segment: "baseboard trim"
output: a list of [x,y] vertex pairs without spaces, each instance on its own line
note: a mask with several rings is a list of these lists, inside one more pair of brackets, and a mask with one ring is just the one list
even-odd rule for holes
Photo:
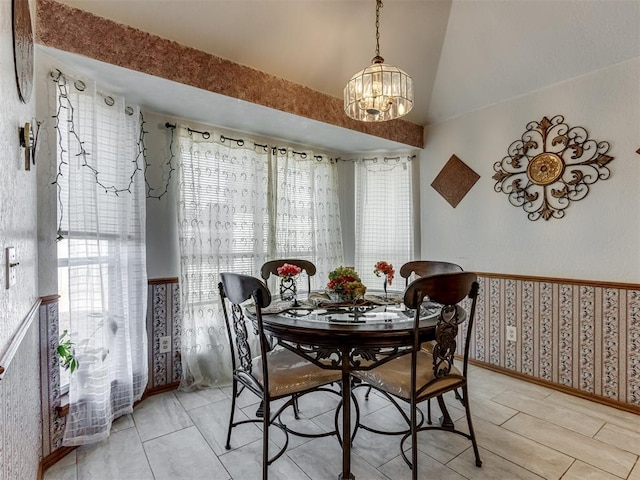
[[630,404],[585,392],[575,388],[562,385],[546,380],[534,377],[502,367],[469,358],[469,363],[476,366],[499,373],[503,374],[531,383],[546,387],[574,396],[618,409],[624,411],[636,414],[640,414],[640,406]]
[[42,480],[44,476],[44,472],[78,447],[74,446],[62,446],[42,459],[40,462],[38,470],[38,480]]

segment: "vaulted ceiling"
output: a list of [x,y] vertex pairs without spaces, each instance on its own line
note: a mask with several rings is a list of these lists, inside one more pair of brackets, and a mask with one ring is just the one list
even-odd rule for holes
[[[459,115],[510,99],[640,56],[640,0],[384,0],[380,21],[380,52],[387,62],[400,67],[413,77],[416,92],[414,109],[405,119],[420,125],[441,122]],[[375,53],[375,0],[58,0],[70,5],[159,36],[265,72],[340,98],[344,85],[352,74],[368,65]]]

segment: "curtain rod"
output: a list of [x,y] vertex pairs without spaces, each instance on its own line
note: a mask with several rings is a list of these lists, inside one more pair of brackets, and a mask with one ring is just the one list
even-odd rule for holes
[[[370,161],[376,164],[380,159],[377,157],[371,157],[349,158],[344,158],[338,157],[335,161],[347,161],[356,162],[361,160],[364,161]],[[386,163],[390,161],[394,160],[398,163],[404,156],[399,155],[392,157],[385,157],[387,156],[382,157],[382,161]],[[416,158],[415,154],[411,155],[407,155],[405,159],[410,160]]]
[[[262,147],[266,153],[269,148],[272,148],[273,153],[279,152],[280,154],[284,154],[287,152],[287,148],[282,147],[268,147],[270,145],[253,142],[255,147]],[[245,139],[238,139],[227,137],[221,134],[220,137],[220,142],[223,143],[228,140],[236,142],[238,146],[242,147],[245,143]],[[197,133],[201,135],[205,140],[211,138],[211,133],[207,131],[199,131],[187,127],[188,134]],[[292,149],[292,153],[296,155],[300,155],[301,158],[306,159],[308,154],[305,152],[299,152]],[[165,124],[165,128],[175,129],[178,125],[167,122]],[[320,162],[325,158],[323,155],[314,155],[313,158]],[[332,160],[339,160],[337,159],[329,159]]]

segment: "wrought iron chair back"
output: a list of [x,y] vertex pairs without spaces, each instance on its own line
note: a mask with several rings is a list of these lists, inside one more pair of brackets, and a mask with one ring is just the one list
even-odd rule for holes
[[422,277],[444,273],[462,272],[464,270],[458,265],[453,263],[440,261],[418,260],[408,262],[402,265],[399,272],[401,277],[405,278],[406,282],[406,286],[408,286],[411,275],[414,274],[418,277]]
[[311,277],[316,274],[316,267],[311,261],[300,259],[276,259],[264,263],[261,268],[261,276],[266,283],[271,275],[277,275],[277,269],[285,264],[295,265],[301,268],[306,273],[307,279],[307,291],[311,292]]
[[[419,307],[425,299],[442,305],[437,324],[434,344],[432,353],[433,357],[434,373],[436,377],[448,375],[454,359],[458,329],[458,325],[466,320],[467,328],[464,344],[463,365],[463,375],[466,376],[468,365],[468,354],[470,341],[475,313],[477,296],[479,287],[476,274],[471,272],[456,272],[422,277],[412,282],[405,291],[404,302],[407,307],[416,309],[414,329],[414,352],[420,349],[418,332],[419,322]],[[472,300],[468,317],[463,308],[459,305],[467,296]]]
[[[261,309],[267,307],[271,302],[271,295],[265,284],[255,277],[231,273],[221,273],[221,280],[219,287],[230,346],[232,361],[232,369],[235,375],[243,375],[245,381],[250,379],[246,377],[251,377],[251,382],[256,384],[253,389],[257,395],[261,395],[261,387],[252,374],[252,360],[254,356],[250,344],[247,326],[247,321],[241,305],[249,299],[253,299],[256,312],[256,322],[255,333],[257,333],[261,351],[268,352],[268,343],[263,333]],[[268,385],[268,374],[266,362],[262,362],[263,370],[262,375]],[[229,316],[225,299],[229,300],[231,312]]]
[[[408,425],[408,430],[397,432],[384,431],[365,425],[358,426],[377,433],[402,435],[399,451],[412,470],[412,479],[417,480],[417,432],[425,430],[443,430],[457,434],[471,440],[477,466],[482,466],[469,408],[467,377],[469,348],[479,288],[476,273],[459,271],[422,277],[412,281],[404,291],[404,304],[415,311],[413,323],[413,338],[411,352],[367,371],[358,371],[353,374],[364,383],[379,391],[392,402],[402,414],[403,410],[395,399],[409,403],[409,416],[403,415]],[[432,350],[421,349],[420,334],[421,310],[426,299],[441,305],[435,332],[435,340]],[[445,393],[459,390],[463,393],[460,398],[466,412],[468,432],[455,427],[448,417],[442,397]],[[432,425],[430,417],[426,425],[417,404],[437,398],[443,412],[443,425]],[[459,327],[465,321],[467,330],[464,340],[463,368],[461,372],[454,363]],[[405,451],[404,444],[409,438],[411,442],[411,460]],[[464,300],[470,297],[470,305]],[[463,304],[468,308],[468,312],[463,308]]]
[[[230,347],[233,373],[232,394],[232,402],[228,428],[226,448],[230,449],[231,434],[233,427],[244,423],[257,422],[262,423],[263,453],[262,478],[266,480],[268,475],[268,466],[282,456],[287,448],[289,433],[310,438],[334,435],[338,436],[337,425],[335,430],[318,433],[310,433],[297,431],[284,424],[280,419],[281,413],[289,407],[293,408],[295,418],[298,419],[297,399],[303,395],[316,391],[322,391],[339,396],[339,392],[325,387],[340,380],[341,374],[336,370],[326,370],[309,362],[290,350],[282,347],[271,348],[264,331],[262,309],[271,304],[271,295],[265,283],[254,277],[232,273],[221,273],[219,289],[222,306]],[[236,400],[245,387],[260,398],[261,402],[255,418],[234,421]],[[269,458],[269,426],[275,426],[285,433],[285,441],[276,454]],[[258,355],[254,355],[251,348],[252,342],[249,337],[249,328],[253,328],[258,337],[260,351]],[[286,398],[285,402],[272,409],[271,401]],[[252,314],[246,315],[244,307],[251,308]],[[247,304],[248,299],[253,301],[253,307]]]

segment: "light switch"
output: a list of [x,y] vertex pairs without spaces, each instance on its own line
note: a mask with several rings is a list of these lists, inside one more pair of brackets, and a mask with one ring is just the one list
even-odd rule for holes
[[5,269],[6,287],[8,289],[16,284],[16,268],[19,264],[17,261],[17,256],[15,247],[6,247],[6,259],[5,263],[6,267]]

